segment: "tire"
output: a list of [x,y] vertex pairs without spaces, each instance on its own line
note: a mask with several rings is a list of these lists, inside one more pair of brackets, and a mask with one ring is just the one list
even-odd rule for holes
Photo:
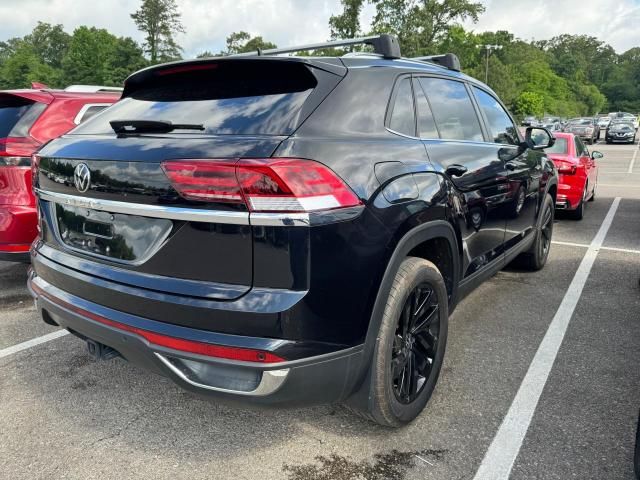
[[595,201],[596,197],[597,181],[598,180],[596,180],[592,193],[592,194],[588,201],[591,202]]
[[[388,297],[376,343],[372,365],[369,410],[364,416],[384,426],[399,427],[412,421],[421,413],[433,393],[441,368],[445,351],[448,327],[448,299],[446,287],[442,276],[434,264],[421,258],[408,257],[402,263],[396,275]],[[409,383],[403,383],[413,366],[414,372]],[[411,332],[413,328],[417,333],[403,336],[403,332]],[[424,313],[416,318],[413,310]],[[421,303],[425,307],[416,309]]]
[[516,260],[519,265],[529,270],[534,271],[541,270],[546,263],[551,245],[555,209],[553,200],[550,194],[546,194],[541,207],[536,228],[535,238],[533,243],[529,250],[521,254]]
[[584,188],[582,197],[578,205],[575,210],[568,212],[570,217],[575,220],[583,220],[586,206],[586,200],[588,189],[588,184],[586,184]]

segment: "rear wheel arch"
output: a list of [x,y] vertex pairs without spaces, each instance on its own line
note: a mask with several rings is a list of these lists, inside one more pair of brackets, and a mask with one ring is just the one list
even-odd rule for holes
[[[387,265],[375,298],[364,344],[361,367],[360,380],[356,386],[355,392],[347,403],[360,408],[368,402],[367,395],[369,390],[370,368],[378,335],[389,293],[399,267],[407,257],[412,256],[427,259],[433,263],[440,269],[441,267],[451,269],[447,273],[441,272],[448,290],[450,285],[452,290],[448,292],[449,298],[449,312],[453,311],[456,303],[460,273],[460,255],[457,245],[457,240],[454,228],[450,223],[444,220],[434,220],[420,225],[407,232],[398,243]],[[446,246],[448,251],[442,255],[429,249],[435,246]]]

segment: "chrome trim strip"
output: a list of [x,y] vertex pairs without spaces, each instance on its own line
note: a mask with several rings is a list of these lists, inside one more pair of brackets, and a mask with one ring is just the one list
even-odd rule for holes
[[41,199],[66,205],[103,211],[166,219],[200,222],[245,225],[249,225],[249,212],[239,212],[171,207],[154,205],[140,204],[84,197],[45,191],[36,188],[36,193]]
[[304,226],[308,227],[350,220],[359,216],[365,208],[363,204],[359,206],[341,209],[318,211],[314,211],[306,213],[250,213],[250,224],[253,226]]
[[350,220],[360,215],[364,209],[364,205],[341,209],[307,212],[309,213],[254,213],[199,209],[142,204],[84,197],[36,189],[36,193],[40,199],[71,206],[109,212],[126,214],[165,219],[212,223],[260,226],[286,226],[290,227],[299,226],[306,227]]
[[232,390],[216,387],[214,387],[191,380],[165,357],[157,352],[153,352],[162,362],[166,366],[176,375],[184,381],[195,387],[220,392],[246,396],[264,396],[272,394],[280,388],[287,378],[290,370],[291,369],[267,370],[262,371],[262,378],[256,389],[249,391],[244,391]]

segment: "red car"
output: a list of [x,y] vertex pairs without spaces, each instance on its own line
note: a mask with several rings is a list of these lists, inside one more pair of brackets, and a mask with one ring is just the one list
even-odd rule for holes
[[597,183],[598,171],[596,160],[602,158],[603,154],[595,151],[590,154],[581,138],[571,133],[555,133],[556,143],[550,148],[545,149],[547,156],[552,159],[558,170],[558,187],[556,209],[568,211],[572,217],[579,220],[583,218],[586,201],[594,201]]
[[78,85],[62,90],[51,90],[40,84],[34,84],[32,89],[0,91],[0,260],[19,261],[29,261],[28,250],[37,233],[37,215],[31,183],[31,155],[43,144],[65,133],[80,123],[118,100],[121,94],[119,89],[111,87],[102,87]]

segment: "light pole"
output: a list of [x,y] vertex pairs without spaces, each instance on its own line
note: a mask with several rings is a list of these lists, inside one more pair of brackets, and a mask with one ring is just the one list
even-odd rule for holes
[[488,44],[486,45],[477,45],[476,48],[484,48],[486,52],[486,58],[485,79],[485,83],[488,84],[489,59],[489,57],[490,51],[502,49],[504,47],[501,45],[496,44],[494,45]]

